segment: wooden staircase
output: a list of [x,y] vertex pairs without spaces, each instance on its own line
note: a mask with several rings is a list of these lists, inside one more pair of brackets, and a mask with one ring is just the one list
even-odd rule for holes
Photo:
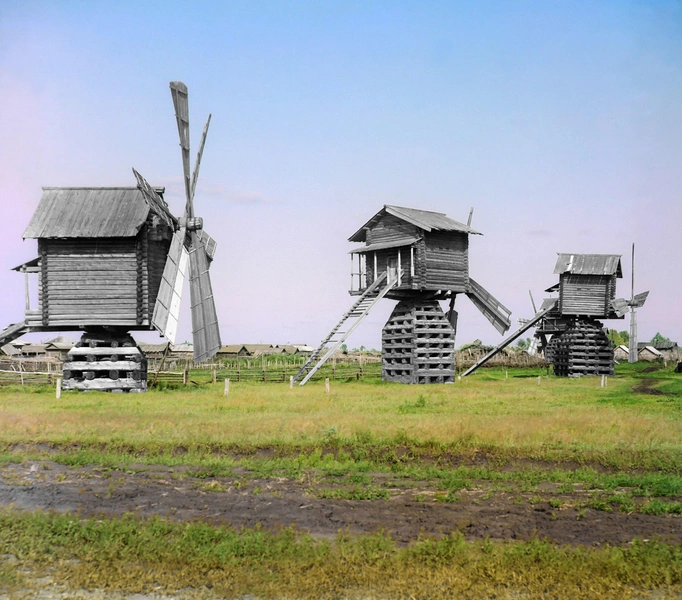
[[[294,382],[304,385],[334,353],[365,318],[379,301],[392,289],[397,285],[398,281],[397,275],[384,272],[360,295],[356,301],[307,360],[294,378]],[[332,344],[328,349],[327,344]],[[344,327],[344,331],[340,330]]]

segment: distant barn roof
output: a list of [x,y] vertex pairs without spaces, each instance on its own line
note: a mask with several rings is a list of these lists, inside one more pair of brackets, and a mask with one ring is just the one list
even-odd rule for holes
[[150,208],[137,187],[64,188],[44,187],[41,200],[24,234],[23,238],[88,238],[111,237],[135,237],[146,220]]
[[621,255],[593,254],[569,254],[559,253],[556,265],[554,270],[554,274],[558,274],[569,273],[581,275],[615,275],[619,278],[622,278],[621,260]]
[[483,235],[468,226],[448,217],[443,213],[389,205],[385,205],[382,209],[348,239],[352,242],[362,242],[366,241],[366,228],[370,228],[388,214],[392,215],[416,226],[428,232],[435,231],[456,231],[471,234]]

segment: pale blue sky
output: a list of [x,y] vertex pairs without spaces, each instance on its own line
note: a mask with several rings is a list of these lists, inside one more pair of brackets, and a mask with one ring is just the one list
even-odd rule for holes
[[[557,252],[622,253],[626,279],[619,281],[619,296],[629,296],[630,248],[637,243],[638,291],[652,290],[647,304],[638,314],[641,340],[660,332],[682,342],[682,255],[680,240],[682,217],[682,10],[681,2],[575,1],[479,2],[129,2],[4,0],[0,6],[0,198],[5,216],[4,244],[0,253],[0,328],[23,317],[23,278],[9,269],[36,255],[36,241],[20,239],[45,186],[134,185],[133,166],[155,185],[165,185],[170,206],[179,214],[182,206],[181,164],[168,81],[182,79],[189,87],[194,150],[209,111],[213,116],[196,196],[196,207],[219,246],[212,272],[223,342],[304,342],[316,345],[349,306],[349,236],[386,203],[441,211],[462,222],[474,206],[473,226],[485,235],[471,239],[471,274],[513,311],[513,319],[530,315],[529,288],[537,300],[557,278],[552,274]],[[461,297],[457,345],[478,338],[491,343],[501,338],[465,297]],[[386,300],[349,341],[350,346],[380,347],[380,330],[394,303]],[[190,338],[188,310],[178,338]],[[628,320],[604,323],[619,330],[627,328]]]

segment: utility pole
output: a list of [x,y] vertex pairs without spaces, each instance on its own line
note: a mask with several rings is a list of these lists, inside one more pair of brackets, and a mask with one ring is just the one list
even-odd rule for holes
[[638,359],[637,336],[637,325],[635,305],[634,292],[635,262],[635,245],[633,242],[632,247],[632,266],[631,289],[630,314],[630,326],[629,349],[629,356],[628,363],[636,363]]

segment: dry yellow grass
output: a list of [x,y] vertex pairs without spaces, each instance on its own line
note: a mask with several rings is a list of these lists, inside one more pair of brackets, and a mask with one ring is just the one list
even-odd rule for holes
[[607,387],[601,389],[598,378],[566,379],[552,377],[495,379],[483,376],[466,379],[453,385],[409,386],[384,384],[344,383],[334,385],[329,396],[321,383],[291,389],[285,384],[232,384],[228,398],[223,396],[221,383],[201,389],[154,391],[144,394],[68,393],[57,400],[52,392],[31,393],[0,391],[0,443],[39,442],[67,443],[76,442],[122,443],[136,445],[306,444],[335,439],[411,440],[493,448],[532,448],[554,447],[601,448],[625,447],[631,450],[679,450],[682,446],[682,415],[675,405],[660,401],[660,397],[632,393],[633,381],[630,377],[611,378]]

